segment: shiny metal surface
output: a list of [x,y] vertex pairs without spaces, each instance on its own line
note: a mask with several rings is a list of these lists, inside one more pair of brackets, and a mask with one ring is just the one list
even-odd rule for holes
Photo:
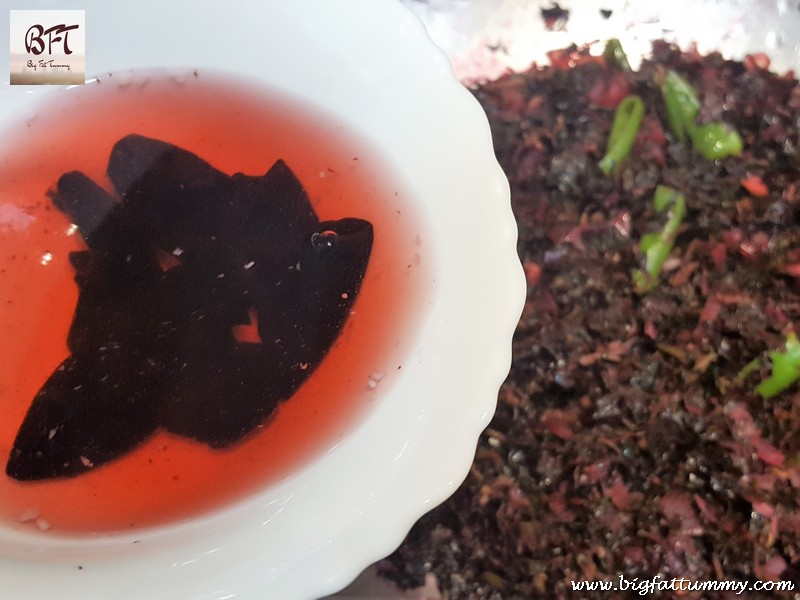
[[619,38],[629,56],[635,60],[648,52],[652,40],[662,38],[673,41],[685,49],[694,43],[700,52],[718,50],[728,58],[742,58],[746,53],[763,52],[771,56],[773,68],[780,72],[800,67],[800,2],[796,0],[671,0],[667,2],[653,2],[649,0],[562,0],[558,5],[570,13],[563,26],[548,30],[541,14],[541,9],[554,7],[554,3],[548,0],[401,0],[405,5],[421,17],[433,39],[449,56],[457,76],[466,83],[495,78],[508,69],[519,70],[529,67],[532,62],[545,63],[547,51],[573,44],[595,44],[598,54],[604,41],[612,37]]

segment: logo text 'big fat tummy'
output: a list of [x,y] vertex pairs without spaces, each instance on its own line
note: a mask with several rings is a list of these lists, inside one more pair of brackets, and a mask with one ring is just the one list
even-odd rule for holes
[[10,10],[10,84],[15,85],[72,85],[85,83],[85,12],[81,10]]

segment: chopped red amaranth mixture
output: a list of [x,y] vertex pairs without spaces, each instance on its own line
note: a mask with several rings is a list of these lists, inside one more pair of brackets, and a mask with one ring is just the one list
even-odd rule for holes
[[[509,177],[520,236],[518,249],[528,280],[528,301],[514,338],[512,371],[501,389],[496,417],[482,436],[468,479],[452,498],[419,521],[401,547],[379,566],[383,575],[405,587],[421,585],[427,573],[435,573],[444,599],[623,598],[625,593],[574,592],[571,581],[644,578],[795,582],[795,591],[762,592],[750,597],[795,598],[800,594],[800,385],[800,346],[795,335],[800,329],[800,87],[793,75],[775,76],[761,54],[738,62],[682,51],[661,41],[637,71],[631,71],[620,49],[610,44],[602,58],[575,47],[551,54],[552,66],[506,76],[473,90],[489,117],[498,159]],[[686,598],[736,598],[735,593],[685,593]]]

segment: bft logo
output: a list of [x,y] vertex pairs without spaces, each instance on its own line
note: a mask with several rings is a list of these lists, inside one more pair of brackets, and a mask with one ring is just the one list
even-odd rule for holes
[[68,85],[85,83],[85,15],[83,10],[10,10],[11,53],[10,58],[10,83],[27,85],[36,84],[45,84]]
[[[60,43],[63,49],[63,55],[70,55],[73,53],[68,44],[68,38],[69,32],[80,28],[79,24],[68,25],[64,24],[59,24],[46,29],[40,24],[35,24],[28,29],[25,38],[25,43],[26,51],[35,55],[41,55],[46,49],[49,56],[53,54],[53,45]],[[47,43],[45,46],[45,41],[44,36],[47,36]]]

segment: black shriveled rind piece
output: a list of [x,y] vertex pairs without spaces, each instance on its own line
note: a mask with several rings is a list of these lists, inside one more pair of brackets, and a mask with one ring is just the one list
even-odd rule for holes
[[[18,481],[76,476],[129,452],[160,428],[217,448],[233,445],[262,424],[284,400],[288,400],[323,360],[349,315],[369,261],[373,232],[369,222],[354,218],[320,222],[300,182],[283,161],[278,160],[264,176],[225,175],[190,152],[161,141],[131,134],[118,142],[112,150],[107,173],[118,195],[114,197],[79,171],[62,175],[52,201],[76,224],[89,249],[70,255],[80,295],[67,341],[71,354],[40,388],[19,430],[5,472]],[[232,328],[250,323],[255,317],[260,343],[237,341]]]
[[253,265],[254,280],[248,291],[257,320],[261,344],[239,344],[218,347],[215,352],[192,355],[175,380],[176,386],[165,406],[162,425],[172,432],[218,447],[232,445],[264,421],[280,401],[288,399],[318,366],[335,340],[350,311],[359,289],[371,250],[373,232],[369,222],[357,219],[345,219],[338,221],[321,223],[305,236],[306,242],[292,264],[286,265],[279,280],[265,277],[257,264]]
[[119,456],[132,449],[154,432],[158,425],[157,411],[158,403],[151,390],[138,382],[135,369],[123,372],[97,371],[98,364],[85,364],[72,355],[60,365],[38,392],[18,432],[6,469],[7,475],[19,480],[35,480],[78,475]]

